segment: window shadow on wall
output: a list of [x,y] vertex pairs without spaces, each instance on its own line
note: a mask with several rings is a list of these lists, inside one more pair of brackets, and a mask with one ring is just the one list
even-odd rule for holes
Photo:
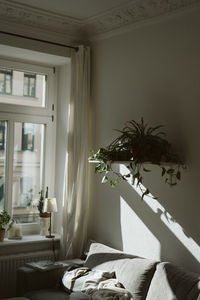
[[[146,202],[141,200],[141,198],[134,189],[128,182],[123,182],[120,186],[120,196],[125,200],[128,205],[153,234],[160,243],[160,259],[163,261],[169,261],[183,266],[192,271],[199,272],[199,261],[195,256],[188,248],[184,243],[178,236],[174,234],[167,225],[167,222],[173,222],[173,219],[167,221],[167,212],[162,210],[158,208],[156,212],[152,210]],[[191,238],[191,244],[193,240],[196,250],[199,248],[195,241]],[[163,221],[165,217],[166,225]],[[134,236],[133,239],[134,242]],[[148,246],[151,247],[151,245]]]

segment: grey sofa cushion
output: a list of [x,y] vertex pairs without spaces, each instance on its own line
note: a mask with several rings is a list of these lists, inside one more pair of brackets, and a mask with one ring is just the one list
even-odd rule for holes
[[200,279],[199,275],[192,273],[186,272],[171,263],[164,262],[157,265],[157,269],[151,283],[147,296],[147,300],[158,300],[162,299],[169,300],[197,300],[200,292]]
[[146,299],[147,292],[152,278],[155,271],[157,262],[147,259],[142,258],[129,254],[127,254],[99,243],[92,243],[90,247],[86,261],[84,266],[94,269],[100,269],[106,271],[115,271],[117,279],[122,283],[125,288],[133,294],[134,300],[141,300]]

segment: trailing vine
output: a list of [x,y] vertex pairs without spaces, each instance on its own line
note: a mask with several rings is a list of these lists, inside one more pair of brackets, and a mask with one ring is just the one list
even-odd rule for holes
[[[165,134],[164,132],[160,130],[163,126],[161,125],[154,127],[150,127],[146,122],[145,124],[142,117],[140,124],[133,120],[126,122],[124,128],[121,130],[116,130],[121,134],[107,147],[101,148],[95,153],[92,149],[89,161],[94,161],[98,163],[95,167],[95,172],[98,173],[103,174],[102,183],[106,183],[109,182],[112,187],[115,187],[119,180],[128,180],[132,175],[132,183],[139,187],[142,194],[141,198],[143,199],[145,195],[151,196],[151,194],[148,188],[144,188],[143,183],[143,172],[149,173],[152,170],[145,168],[146,163],[157,164],[161,169],[161,177],[163,177],[166,183],[174,187],[181,179],[181,168],[183,168],[183,161],[172,149],[172,145],[164,138]],[[119,172],[115,171],[112,166],[114,162],[121,162],[125,162],[128,172],[127,174],[123,175]]]

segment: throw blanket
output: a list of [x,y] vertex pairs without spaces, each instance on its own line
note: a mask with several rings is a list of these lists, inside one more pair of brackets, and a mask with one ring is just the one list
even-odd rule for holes
[[123,285],[115,278],[114,279],[115,273],[113,272],[107,272],[99,270],[90,270],[89,268],[81,267],[83,268],[78,268],[71,271],[65,273],[62,280],[63,284],[68,292],[82,292],[87,294],[91,296],[93,300],[112,300],[110,299],[117,300],[133,300],[132,295],[128,291],[124,289]]
[[93,300],[103,300],[101,299],[109,300],[113,299],[114,300],[133,300],[132,294],[125,289],[124,289],[122,284],[116,279],[109,279],[96,283],[96,288],[94,288],[95,283],[93,281],[91,286],[91,282],[87,281],[86,281],[84,287],[83,285],[82,292],[83,292],[91,296]]

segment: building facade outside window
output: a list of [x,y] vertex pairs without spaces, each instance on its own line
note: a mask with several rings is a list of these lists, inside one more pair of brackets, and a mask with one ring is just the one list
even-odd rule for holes
[[[31,231],[33,231],[33,226],[37,223],[38,215],[37,203],[38,204],[40,190],[47,186],[50,192],[54,193],[54,178],[55,144],[56,127],[55,118],[51,118],[55,111],[55,101],[54,97],[55,85],[55,75],[52,68],[43,67],[26,64],[16,63],[0,60],[0,70],[7,66],[12,71],[13,77],[13,92],[11,96],[0,94],[0,209],[6,209],[13,217],[17,221],[21,223],[25,226],[31,223]],[[24,95],[24,78],[27,78],[27,90],[32,96],[36,92],[37,99],[28,99],[28,95]],[[34,78],[26,75],[35,73]]]
[[22,151],[34,151],[34,142],[35,128],[34,124],[27,123],[23,123],[22,126]]
[[10,70],[6,70],[0,69],[0,93],[3,94],[11,94],[12,92],[12,71]]
[[24,96],[31,97],[35,97],[36,93],[36,75],[28,74],[24,74]]
[[5,126],[4,122],[1,122],[0,120],[0,150],[4,150],[5,146],[5,141],[6,143],[5,138]]

